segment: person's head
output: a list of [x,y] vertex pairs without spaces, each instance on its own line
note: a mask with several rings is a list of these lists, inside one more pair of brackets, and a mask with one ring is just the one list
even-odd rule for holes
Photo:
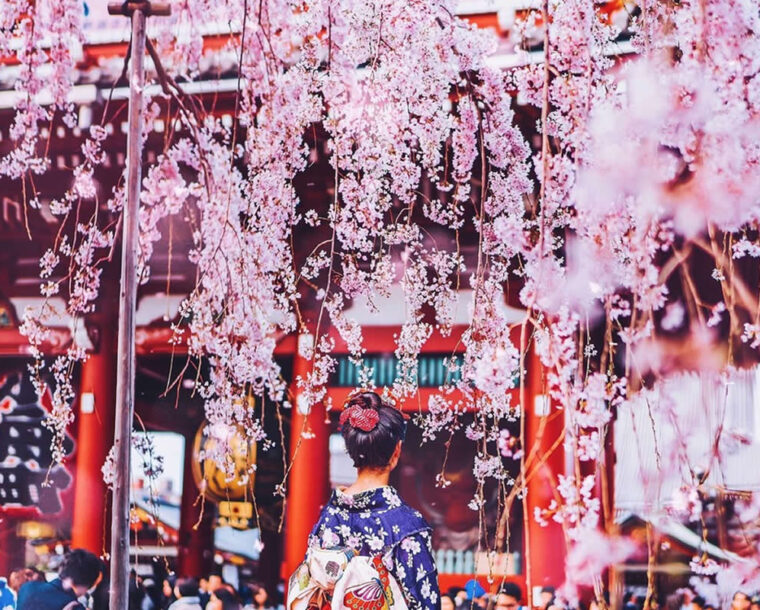
[[27,581],[44,581],[46,580],[44,572],[34,567],[24,569],[25,576]]
[[213,592],[223,587],[224,581],[220,574],[211,574],[208,579],[208,589],[206,590]]
[[26,583],[28,579],[27,575],[27,571],[23,568],[18,568],[11,571],[9,575],[8,581],[8,585],[10,589],[17,593],[22,585]]
[[240,610],[240,605],[235,595],[226,588],[222,587],[213,591],[206,610]]
[[519,585],[509,582],[505,582],[500,588],[496,597],[496,608],[499,610],[518,610],[522,596],[522,593]]
[[164,597],[168,599],[174,597],[174,590],[177,580],[176,576],[174,574],[170,574],[163,580],[162,587],[162,592]]
[[453,598],[446,594],[441,595],[441,610],[454,610],[455,606]]
[[543,607],[548,607],[554,599],[555,595],[555,588],[550,586],[546,586],[541,589],[540,598],[540,605]]
[[466,591],[461,587],[451,587],[448,592],[448,596],[453,600],[455,605],[458,606],[462,605],[465,601],[467,597]]
[[65,556],[60,569],[59,576],[65,588],[69,589],[75,592],[78,597],[83,595],[95,587],[100,580],[102,576],[103,565],[100,559],[92,553],[83,549],[73,549]]
[[731,606],[733,610],[748,610],[750,606],[750,600],[749,596],[745,593],[741,591],[737,591],[732,598],[732,602]]
[[176,582],[174,589],[174,594],[176,598],[191,597],[197,597],[199,594],[199,585],[197,580],[193,578],[179,578]]
[[691,601],[691,610],[703,610],[705,605],[705,599],[700,596],[695,596]]
[[400,453],[400,447],[405,435],[406,423],[403,415],[399,410],[384,402],[376,392],[367,391],[352,396],[346,403],[340,418],[341,431],[349,454],[357,470],[391,470],[396,466]]
[[264,607],[269,599],[268,593],[264,586],[258,583],[254,583],[249,586],[254,604],[255,606],[260,607]]

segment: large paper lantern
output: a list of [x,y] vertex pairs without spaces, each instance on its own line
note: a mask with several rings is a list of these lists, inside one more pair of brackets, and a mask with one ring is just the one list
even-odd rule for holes
[[[206,421],[200,427],[194,439],[192,470],[195,482],[207,499],[216,502],[247,500],[251,498],[255,478],[256,456],[256,440],[248,439],[242,426],[230,426],[222,424],[211,424]],[[224,469],[207,455],[216,455],[219,445],[225,448],[224,454],[226,462]]]

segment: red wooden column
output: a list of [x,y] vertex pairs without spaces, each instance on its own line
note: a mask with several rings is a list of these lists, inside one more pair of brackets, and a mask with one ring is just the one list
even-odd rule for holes
[[216,508],[215,504],[207,500],[200,499],[200,491],[195,482],[192,471],[193,449],[194,436],[190,435],[185,440],[184,473],[181,506],[177,570],[179,577],[208,577],[213,564],[214,551],[213,536],[213,525]]
[[25,542],[16,535],[17,520],[16,519],[0,513],[0,576],[7,578],[12,570],[26,565],[24,556]]
[[[541,526],[534,518],[534,508],[546,508],[555,497],[559,473],[564,475],[564,444],[562,438],[564,427],[564,415],[554,407],[550,407],[549,397],[545,394],[544,371],[537,355],[531,349],[527,369],[527,402],[524,413],[525,421],[525,435],[526,467],[528,479],[525,505],[527,526],[525,534],[525,568],[528,600],[534,607],[538,601],[532,597],[533,588],[547,586],[559,587],[564,581],[565,542],[561,525],[550,520],[547,526]],[[535,447],[535,453],[530,456]]]
[[[305,377],[311,368],[311,361],[302,356],[298,348],[294,354],[291,391],[293,399],[290,440],[290,449],[292,465],[288,481],[285,530],[285,557],[282,576],[287,579],[303,559],[307,546],[308,536],[329,496],[329,425],[325,420],[325,407],[321,404],[313,406],[307,414],[296,383],[298,376]],[[311,335],[300,335],[299,343],[312,340]]]
[[86,549],[98,555],[102,555],[106,547],[106,525],[108,501],[110,494],[103,480],[102,468],[109,450],[113,443],[115,390],[116,382],[116,337],[114,321],[108,314],[113,312],[113,304],[104,300],[103,311],[87,320],[97,327],[96,349],[82,365],[77,419],[78,423],[76,442],[76,466],[72,531],[72,547]]

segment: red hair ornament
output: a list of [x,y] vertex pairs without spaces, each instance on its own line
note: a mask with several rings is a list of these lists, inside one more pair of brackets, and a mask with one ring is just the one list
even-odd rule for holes
[[353,405],[342,411],[339,421],[341,428],[348,421],[352,427],[359,429],[365,432],[370,432],[375,429],[380,419],[377,410],[370,408],[363,408],[358,405]]

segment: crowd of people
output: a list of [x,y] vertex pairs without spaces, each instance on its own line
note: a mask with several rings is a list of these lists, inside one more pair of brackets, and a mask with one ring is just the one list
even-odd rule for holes
[[[505,582],[498,588],[496,593],[489,593],[475,580],[471,580],[463,587],[455,587],[441,593],[441,610],[527,610],[520,585],[510,582]],[[656,595],[647,596],[631,590],[625,591],[620,604],[624,610],[723,610],[711,604],[691,589],[683,587],[663,597]],[[728,610],[760,610],[760,593],[751,594],[743,591],[735,591]],[[554,587],[543,587],[538,599],[534,600],[534,610],[568,610],[558,599]],[[580,603],[571,610],[599,610],[612,607],[609,597],[606,593],[602,600],[591,599],[586,603]]]
[[199,580],[193,578],[177,578],[171,575],[164,579],[160,594],[156,596],[150,582],[143,581],[142,587],[144,591],[140,604],[135,610],[266,610],[276,607],[265,587],[259,583],[245,583],[236,588],[223,580],[220,575],[214,574]]
[[[464,587],[454,587],[446,591],[441,591],[441,610],[524,610],[526,601],[519,585],[512,582],[504,582],[492,593],[487,592],[479,582],[473,579],[467,582]],[[544,587],[539,597],[535,602],[534,610],[562,610],[556,600],[554,587]]]
[[[0,578],[0,610],[106,610],[108,606],[108,584],[102,561],[93,554],[83,550],[72,550],[64,559],[57,578],[48,581],[44,573],[34,568],[21,568],[11,571],[7,579]],[[263,585],[255,583],[244,583],[235,588],[218,574],[199,579],[168,575],[160,584],[152,578],[141,578],[132,572],[128,610],[283,610],[282,600],[272,598]],[[464,587],[454,587],[446,591],[441,591],[440,610],[526,610],[525,601],[521,587],[514,582],[505,582],[494,592],[487,592],[478,581],[473,579],[467,582]],[[622,601],[623,610],[720,610],[690,589],[682,588],[664,597],[638,595],[632,591],[625,592]],[[760,610],[760,595],[737,591],[731,602],[730,610]],[[535,603],[534,610],[565,610],[555,596],[554,587],[544,587]],[[609,599],[605,598],[602,604],[594,600],[580,606],[584,610],[599,610],[603,607],[609,607]]]
[[[107,576],[103,562],[95,555],[85,550],[75,548],[65,556],[56,578],[48,580],[43,572],[32,568],[24,568],[11,571],[7,579],[0,579],[0,610],[105,610],[109,608]],[[193,578],[179,578],[170,574],[160,584],[152,578],[141,578],[133,571],[130,579],[129,610],[269,610],[276,607],[264,586],[256,583],[246,583],[235,588],[216,573],[200,580]]]
[[[720,607],[710,603],[704,598],[688,587],[678,589],[665,597],[653,596],[648,600],[645,595],[637,595],[632,592],[626,592],[622,601],[623,610],[720,610]],[[753,593],[742,591],[736,591],[732,597],[729,610],[760,610],[760,593]]]
[[[478,581],[470,580],[462,587],[454,587],[445,592],[441,591],[441,610],[518,610],[522,608],[523,598],[521,588],[516,583],[504,582],[494,594],[488,593]],[[548,610],[548,606],[542,608],[542,610]]]

